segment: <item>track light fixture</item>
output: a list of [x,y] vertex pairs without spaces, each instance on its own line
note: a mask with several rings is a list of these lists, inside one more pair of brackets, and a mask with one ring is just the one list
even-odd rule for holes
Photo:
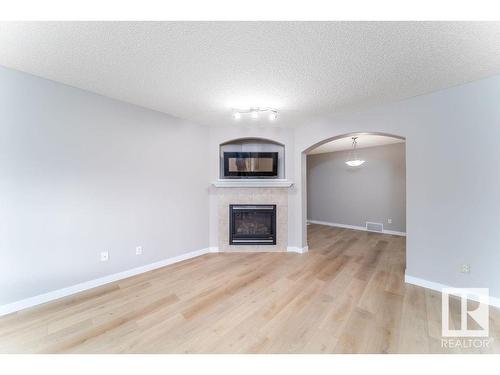
[[278,110],[271,108],[254,107],[246,109],[233,109],[232,112],[233,119],[238,120],[245,116],[250,116],[251,119],[256,120],[259,118],[260,114],[268,114],[268,118],[271,122],[277,120],[278,116]]

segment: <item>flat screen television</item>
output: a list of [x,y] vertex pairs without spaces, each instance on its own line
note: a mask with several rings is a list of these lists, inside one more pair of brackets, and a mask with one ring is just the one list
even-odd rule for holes
[[223,155],[224,173],[224,177],[229,178],[278,178],[278,152],[224,152]]

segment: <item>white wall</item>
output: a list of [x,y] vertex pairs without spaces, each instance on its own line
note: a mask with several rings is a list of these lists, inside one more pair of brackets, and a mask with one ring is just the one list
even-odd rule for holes
[[[366,161],[362,166],[353,168],[345,164],[351,152],[350,150],[307,155],[307,216],[309,220],[365,227],[367,221],[372,222],[382,223],[385,230],[401,232],[406,232],[405,165],[405,148],[404,143],[398,143],[387,145],[358,149],[358,156]],[[392,219],[390,224],[387,219]]]
[[[500,190],[500,76],[491,78],[357,113],[339,115],[335,117],[316,120],[297,129],[295,136],[295,176],[301,176],[305,169],[304,150],[326,138],[359,131],[377,131],[406,137],[407,209],[407,275],[457,287],[489,287],[493,296],[500,297],[500,275],[497,268],[500,263],[500,201],[498,197]],[[305,244],[305,187],[301,186],[301,191],[296,196],[293,227],[297,235],[297,245]],[[461,263],[471,264],[471,274],[460,274]]]
[[[0,69],[0,305],[206,247],[208,243],[208,161],[206,157],[208,129],[184,122],[172,117],[5,68]],[[105,263],[99,261],[99,252],[110,251],[110,260]],[[134,248],[143,245],[144,254],[136,257]]]

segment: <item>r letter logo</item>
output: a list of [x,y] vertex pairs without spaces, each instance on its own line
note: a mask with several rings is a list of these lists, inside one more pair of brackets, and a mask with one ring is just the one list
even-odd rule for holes
[[[442,292],[442,337],[489,337],[489,288],[474,288],[470,289],[454,288],[444,288]],[[460,300],[460,325],[459,329],[450,329],[450,296],[457,296]],[[468,296],[472,295],[479,300],[479,304],[477,308],[473,310],[468,310]],[[469,317],[476,323],[474,330],[468,326]]]

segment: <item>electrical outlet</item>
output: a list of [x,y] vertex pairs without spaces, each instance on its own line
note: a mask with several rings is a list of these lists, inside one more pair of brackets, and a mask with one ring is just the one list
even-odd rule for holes
[[136,249],[136,255],[142,255],[143,251],[143,250],[142,246],[137,246]]
[[392,218],[388,218],[387,220],[388,224],[392,224]]
[[100,260],[103,262],[105,262],[109,260],[109,252],[107,251],[105,251],[100,253]]
[[461,273],[470,273],[470,265],[468,264],[462,264],[461,267]]

